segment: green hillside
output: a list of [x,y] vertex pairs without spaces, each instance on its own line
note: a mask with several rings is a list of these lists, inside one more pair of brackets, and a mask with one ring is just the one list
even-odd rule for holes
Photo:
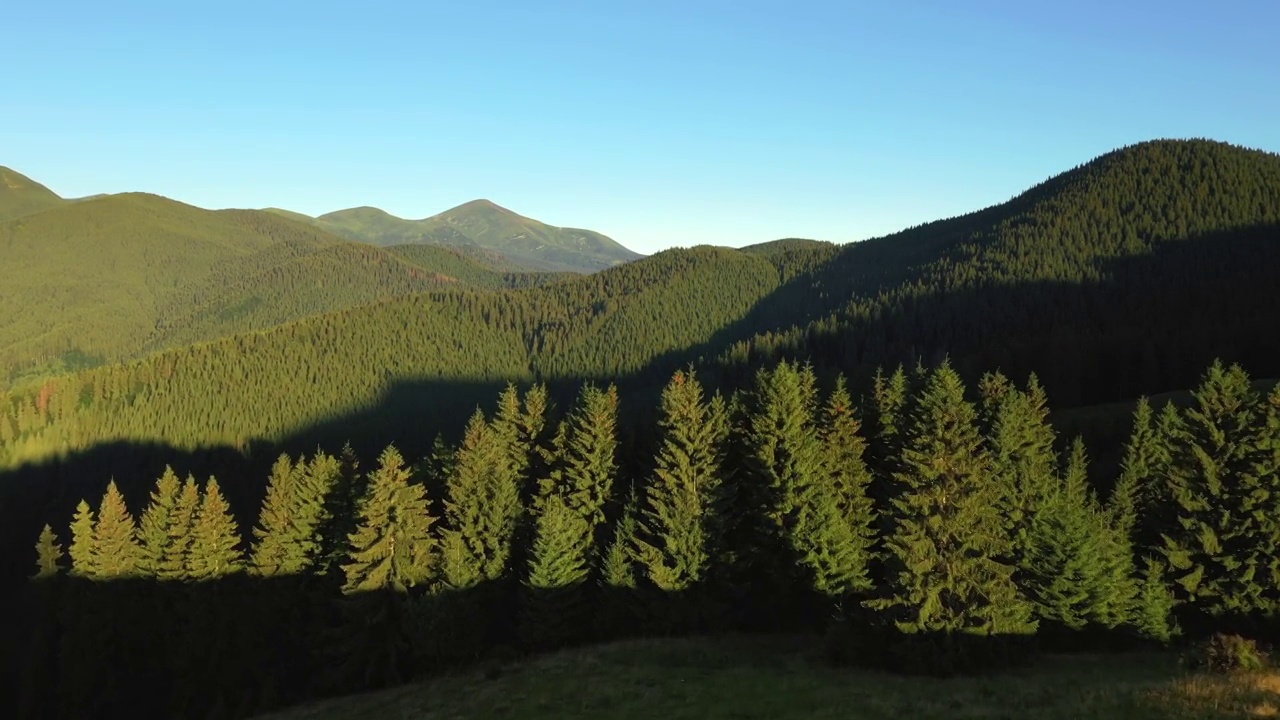
[[[749,379],[752,366],[780,356],[798,357],[865,382],[875,365],[937,361],[948,355],[969,378],[996,367],[1018,378],[1037,371],[1058,408],[1106,402],[1191,386],[1214,356],[1239,361],[1261,376],[1280,376],[1280,305],[1271,268],[1280,266],[1280,157],[1209,142],[1157,142],[1126,148],[1059,176],[1000,206],[847,247],[803,245],[763,254],[708,247],[669,251],[604,272],[539,288],[502,292],[433,292],[317,317],[249,336],[229,338],[59,380],[53,393],[83,398],[61,417],[24,417],[33,389],[9,402],[9,442],[0,443],[0,462],[13,463],[111,440],[166,441],[190,449],[211,441],[302,439],[320,422],[331,435],[374,438],[378,429],[418,427],[415,443],[427,443],[443,408],[464,409],[488,396],[488,384],[506,380],[610,378],[648,388],[685,363],[697,360],[731,386]],[[306,392],[294,392],[297,377],[309,378]],[[358,421],[344,425],[343,413],[355,413]]]
[[59,206],[67,202],[44,186],[9,168],[0,166],[0,222]]
[[298,318],[427,290],[466,285],[484,288],[533,286],[552,281],[553,275],[521,273],[507,260],[444,250],[393,251],[347,241],[312,225],[274,214],[248,210],[208,211],[149,194],[135,193],[94,197],[68,204],[17,174],[5,174],[12,192],[0,198],[9,208],[37,208],[45,197],[45,211],[0,222],[0,250],[7,261],[0,268],[0,302],[25,310],[0,319],[0,386],[139,356],[151,351],[268,327]]
[[349,239],[384,246],[412,244],[436,244],[497,251],[523,269],[559,272],[592,272],[641,257],[601,234],[588,230],[554,227],[517,214],[486,200],[475,200],[422,220],[406,220],[372,207],[353,208],[325,214],[313,220],[320,226]]
[[495,289],[528,287],[542,285],[574,277],[577,273],[536,272],[510,260],[497,251],[471,246],[420,244],[387,246],[387,251],[410,263],[451,278],[475,288]]

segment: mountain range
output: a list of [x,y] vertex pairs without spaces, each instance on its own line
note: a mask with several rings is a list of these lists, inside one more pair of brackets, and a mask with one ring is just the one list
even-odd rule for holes
[[[146,478],[177,457],[189,467],[229,462],[227,491],[252,499],[261,486],[234,481],[279,450],[352,445],[366,455],[394,440],[409,458],[427,453],[438,432],[454,440],[464,417],[508,383],[548,382],[562,406],[583,381],[616,383],[627,392],[627,423],[638,423],[673,370],[694,364],[711,385],[727,390],[749,383],[756,369],[783,357],[806,360],[828,379],[839,371],[865,392],[877,367],[949,360],[968,379],[997,368],[1017,379],[1037,374],[1057,408],[1067,409],[1191,387],[1213,358],[1242,362],[1257,377],[1280,377],[1280,301],[1273,270],[1280,266],[1280,156],[1224,143],[1197,140],[1147,142],[1113,151],[1046,180],[1002,204],[847,246],[792,238],[741,249],[704,246],[673,249],[588,275],[519,273],[520,261],[476,243],[460,247],[415,243],[383,247],[348,241],[314,222],[271,212],[202,210],[154,196],[133,194],[66,202],[6,170],[7,195],[0,195],[0,249],[8,261],[0,271],[0,303],[24,310],[2,318],[0,352],[6,363],[58,360],[60,366],[17,375],[0,397],[0,466],[31,502],[63,508],[69,497],[98,493],[109,476]],[[451,210],[435,226],[470,228]],[[472,204],[479,218],[499,212],[489,205]],[[89,485],[66,495],[65,481]]]
[[309,222],[346,239],[382,246],[425,244],[478,248],[496,251],[526,268],[548,271],[593,272],[642,257],[602,234],[588,230],[554,227],[515,213],[488,200],[481,199],[468,202],[423,220],[405,220],[373,207],[360,207],[336,211],[313,218],[298,213],[272,208],[267,211]]

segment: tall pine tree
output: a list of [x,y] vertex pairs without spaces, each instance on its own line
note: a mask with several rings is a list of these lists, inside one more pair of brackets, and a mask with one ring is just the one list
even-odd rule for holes
[[1000,485],[987,481],[991,463],[976,425],[976,410],[964,397],[964,385],[955,371],[946,363],[929,375],[905,432],[901,471],[894,475],[900,489],[893,502],[894,531],[887,539],[888,573],[881,597],[868,603],[904,634],[928,633],[948,637],[964,634],[986,636],[1015,636],[1033,633],[1036,627],[1031,608],[1013,581],[1014,568],[1006,562],[1010,542],[1000,514]]
[[143,554],[137,539],[137,527],[123,497],[113,480],[108,486],[99,508],[93,531],[93,544],[97,577],[108,579],[135,577],[142,572]]
[[56,535],[51,526],[46,524],[40,534],[36,545],[37,569],[33,579],[38,580],[43,580],[58,576],[61,570],[61,563],[64,553]]
[[241,541],[238,526],[222,493],[216,478],[210,477],[205,486],[191,532],[191,541],[186,560],[187,577],[199,581],[216,579],[240,571],[243,561],[239,546]]
[[1194,395],[1195,404],[1185,412],[1185,421],[1172,439],[1166,496],[1177,523],[1165,533],[1164,555],[1180,600],[1209,615],[1268,613],[1276,609],[1280,584],[1280,468],[1276,468],[1276,454],[1267,433],[1267,407],[1242,368],[1214,363]]
[[159,577],[170,549],[170,529],[182,490],[181,482],[170,466],[166,466],[151,495],[151,501],[141,516],[139,526],[139,538],[142,550],[142,572],[150,577]]
[[653,476],[647,486],[636,539],[636,556],[643,573],[654,586],[665,592],[688,591],[707,578],[714,558],[719,554],[725,520],[717,515],[721,507],[721,465],[728,432],[727,412],[723,400],[717,396],[708,401],[694,371],[677,371],[662,393],[660,429],[662,438]]
[[350,560],[343,568],[346,576],[343,592],[352,593],[379,590],[391,590],[402,593],[412,587],[433,581],[437,572],[436,541],[431,530],[434,520],[424,486],[413,482],[401,455],[392,445],[380,455],[378,468],[369,477],[368,491],[359,507],[359,525],[349,538]]

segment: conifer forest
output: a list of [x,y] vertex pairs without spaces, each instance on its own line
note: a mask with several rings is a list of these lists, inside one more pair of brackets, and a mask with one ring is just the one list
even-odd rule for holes
[[[29,264],[0,266],[0,301],[32,311],[0,326],[0,590],[11,600],[3,659],[15,718],[245,718],[316,700],[441,677],[490,663],[633,638],[811,636],[830,665],[927,678],[1005,672],[1060,654],[1176,653],[1217,635],[1280,644],[1280,155],[1207,140],[1159,140],[1120,148],[1050,178],[1002,204],[847,245],[792,238],[738,249],[698,245],[641,257],[597,233],[550,227],[481,201],[417,222],[355,210],[316,218],[276,211],[210,211],[139,193],[67,201],[18,174],[0,189],[0,250]],[[502,244],[507,226],[551,248]],[[61,318],[46,329],[32,319],[37,312]],[[92,231],[92,250],[67,249]],[[457,240],[474,226],[497,230]]]

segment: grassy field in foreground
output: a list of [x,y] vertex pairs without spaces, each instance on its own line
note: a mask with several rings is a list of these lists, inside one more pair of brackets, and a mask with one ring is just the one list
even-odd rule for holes
[[509,664],[501,664],[379,692],[329,700],[268,716],[277,720],[313,720],[477,718],[590,718],[604,720],[631,718],[693,719],[712,718],[831,718],[904,720],[941,718],[1075,720],[1102,718],[1280,718],[1280,672],[1224,677],[1183,673],[1171,654],[1045,656],[1032,668],[997,676],[947,679],[912,678],[827,666],[820,661],[816,640],[799,638],[734,638],[726,639],[642,640],[568,651]]

